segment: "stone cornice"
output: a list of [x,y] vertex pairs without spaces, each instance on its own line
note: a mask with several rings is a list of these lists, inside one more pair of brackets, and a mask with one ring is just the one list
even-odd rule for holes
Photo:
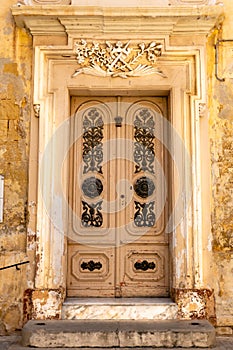
[[97,7],[59,6],[48,6],[16,6],[12,8],[12,13],[15,19],[17,26],[27,28],[32,35],[57,35],[80,36],[81,33],[93,33],[97,34],[116,33],[148,33],[169,35],[174,34],[207,34],[222,21],[223,13],[223,6],[202,6],[190,8],[186,7],[134,8],[103,8]]

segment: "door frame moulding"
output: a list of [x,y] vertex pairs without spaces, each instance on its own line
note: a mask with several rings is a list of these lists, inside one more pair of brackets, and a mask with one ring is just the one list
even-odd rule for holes
[[[49,291],[47,302],[51,307],[42,309],[40,297],[32,300],[36,318],[60,317],[61,305],[65,296],[66,282],[66,228],[68,216],[67,208],[62,199],[69,193],[66,185],[61,190],[61,183],[68,175],[68,171],[63,165],[63,160],[57,163],[55,159],[61,154],[65,155],[69,145],[70,96],[88,93],[92,95],[104,94],[108,89],[113,95],[122,90],[126,94],[138,94],[139,90],[144,95],[168,95],[170,100],[170,111],[172,128],[180,135],[184,147],[191,155],[191,173],[185,158],[185,150],[179,159],[182,173],[177,181],[177,170],[172,166],[173,202],[177,202],[179,195],[176,190],[182,184],[183,198],[179,204],[182,218],[170,233],[172,242],[170,247],[173,260],[171,275],[171,289],[207,289],[212,283],[205,274],[204,267],[210,261],[210,253],[204,253],[208,239],[207,234],[210,230],[210,219],[203,232],[203,219],[202,208],[209,205],[203,198],[201,192],[203,176],[208,179],[209,173],[208,164],[201,164],[200,122],[206,117],[206,69],[205,54],[206,36],[221,18],[222,8],[206,6],[197,9],[177,8],[169,9],[165,8],[146,10],[133,9],[123,26],[115,20],[119,17],[120,9],[115,12],[108,9],[81,9],[77,7],[44,6],[37,8],[24,6],[12,9],[17,25],[26,27],[34,37],[34,95],[32,105],[40,106],[39,118],[31,119],[31,145],[35,134],[39,133],[38,147],[32,147],[30,151],[29,190],[29,203],[37,202],[36,223],[32,210],[29,205],[30,218],[29,229],[36,233],[37,241],[37,269],[35,281],[35,291]],[[154,41],[162,42],[163,46],[162,56],[158,60],[159,66],[166,74],[167,78],[156,75],[129,78],[125,79],[110,77],[94,77],[84,74],[71,78],[77,66],[74,49],[74,43],[86,34],[85,39],[97,38],[101,42],[108,40],[115,42],[119,40],[126,42],[129,40],[129,31],[132,41],[150,41],[152,37]],[[145,28],[138,34],[133,15],[139,18],[150,18],[153,31]],[[67,45],[57,45],[57,37],[66,37]],[[190,46],[189,35],[197,35],[197,44]],[[50,46],[45,44],[49,33],[51,43],[54,37],[55,44]],[[90,23],[96,23],[95,27],[90,30]],[[191,190],[192,198],[185,197]],[[34,187],[38,180],[37,194]],[[166,17],[165,27],[161,24]],[[159,19],[159,14],[162,14],[163,20]],[[204,19],[208,12],[208,20]],[[38,168],[36,162],[38,153]],[[61,176],[56,176],[59,170]],[[54,303],[54,298],[59,301]],[[80,16],[82,20],[79,24]]]
[[84,6],[54,6],[49,5],[37,6],[18,6],[16,5],[12,7],[12,13],[18,27],[26,27],[32,35],[60,35],[68,36],[70,38],[82,36],[83,33],[90,34],[106,35],[118,33],[118,35],[130,33],[137,36],[139,32],[150,36],[161,35],[173,35],[208,34],[214,26],[218,26],[222,19],[223,7],[219,5],[209,6],[181,7],[154,7],[150,8],[136,7],[130,7],[126,9],[121,7],[114,7],[110,8],[106,7]]

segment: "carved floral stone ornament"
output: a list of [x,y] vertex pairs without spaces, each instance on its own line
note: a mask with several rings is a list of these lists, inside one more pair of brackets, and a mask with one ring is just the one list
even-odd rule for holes
[[33,107],[35,117],[38,118],[40,117],[40,104],[34,104]]
[[107,41],[104,43],[94,42],[88,43],[86,40],[82,39],[80,41],[75,43],[75,50],[77,62],[81,67],[76,70],[72,76],[75,77],[82,73],[98,76],[106,77],[108,76],[126,78],[132,76],[142,76],[152,74],[158,74],[163,77],[167,77],[165,75],[156,65],[157,58],[161,56],[162,50],[162,44],[154,41],[146,44],[147,43],[142,42],[134,46],[130,45],[130,41],[126,42],[119,41],[114,43]]

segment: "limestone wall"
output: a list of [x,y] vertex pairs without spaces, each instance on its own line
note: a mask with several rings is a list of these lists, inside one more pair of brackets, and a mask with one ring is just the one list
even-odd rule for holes
[[[3,223],[0,223],[0,267],[2,267],[27,260],[26,244],[27,206],[28,159],[29,151],[30,106],[31,92],[32,58],[31,38],[24,29],[16,29],[9,7],[17,1],[11,0],[1,1],[0,8],[0,87],[0,174],[4,175],[5,179],[4,193],[4,218]],[[22,326],[23,318],[23,304],[24,294],[29,284],[27,272],[31,268],[24,264],[18,271],[14,268],[0,271],[0,334],[7,331],[11,331]]]
[[[231,0],[225,0],[225,18],[222,27],[216,35],[211,37],[210,42],[211,49],[208,56],[209,66],[209,108],[210,112],[209,117],[209,128],[211,147],[212,177],[212,215],[213,255],[212,276],[214,283],[217,322],[218,326],[233,326],[233,281],[232,277],[233,267],[233,102],[233,76],[232,72],[233,62],[233,35],[232,30],[233,4]],[[225,78],[225,81],[219,81],[215,79],[214,58],[213,45],[217,38],[226,40],[232,39],[232,42],[219,43],[219,63],[218,72],[220,80]],[[223,330],[232,334],[232,328]]]

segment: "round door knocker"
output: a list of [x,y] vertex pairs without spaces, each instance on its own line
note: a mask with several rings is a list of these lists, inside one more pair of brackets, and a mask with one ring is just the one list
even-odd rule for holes
[[153,182],[150,178],[144,176],[136,180],[135,184],[134,185],[134,190],[138,196],[139,196],[142,198],[147,198],[147,197],[152,195],[155,189],[155,186]]
[[86,178],[83,182],[82,186],[82,190],[85,196],[90,197],[88,198],[93,198],[97,197],[102,193],[103,189],[103,185],[100,179],[99,179],[95,177],[89,177],[91,178]]

